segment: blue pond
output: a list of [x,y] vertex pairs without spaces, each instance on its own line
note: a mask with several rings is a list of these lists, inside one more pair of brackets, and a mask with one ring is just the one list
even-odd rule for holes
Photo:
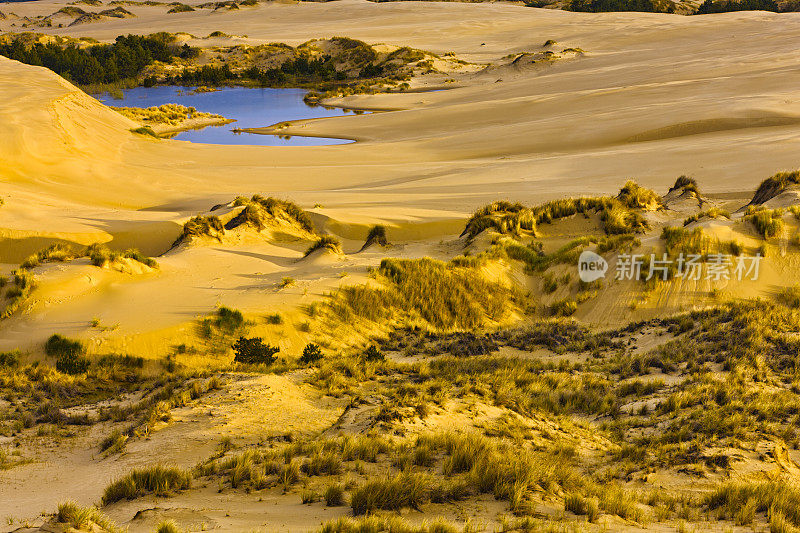
[[304,89],[286,89],[223,87],[214,92],[204,92],[192,93],[193,87],[157,86],[148,88],[140,87],[124,91],[124,98],[120,100],[105,96],[98,98],[106,105],[120,107],[149,107],[172,103],[195,108],[199,111],[219,114],[237,121],[221,126],[212,126],[178,133],[172,139],[211,144],[280,146],[314,146],[350,143],[345,139],[294,136],[287,138],[276,135],[267,135],[232,132],[234,128],[266,127],[279,122],[302,119],[341,116],[348,112],[338,108],[313,107],[303,103]]

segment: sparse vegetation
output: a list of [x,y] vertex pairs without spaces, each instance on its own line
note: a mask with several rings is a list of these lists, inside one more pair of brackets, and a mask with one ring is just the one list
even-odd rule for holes
[[135,469],[128,474],[111,483],[105,490],[102,497],[102,501],[104,505],[127,499],[135,499],[148,494],[154,494],[158,496],[168,496],[174,492],[187,489],[191,486],[192,475],[188,472],[174,467],[154,466],[149,468]]
[[318,250],[324,250],[336,253],[342,253],[341,244],[338,239],[330,235],[323,235],[317,239],[314,243],[310,245],[303,255],[306,257]]
[[382,246],[388,246],[389,243],[386,234],[386,227],[383,225],[375,225],[370,228],[366,238],[365,243],[362,248],[362,250],[374,244]]
[[421,323],[435,329],[465,329],[477,327],[488,321],[501,321],[513,307],[514,293],[498,283],[487,281],[473,268],[452,266],[442,262],[426,258],[417,260],[384,259],[375,273],[384,284],[383,289],[365,285],[344,287],[335,293],[329,302],[329,309],[338,320],[349,321],[354,317],[375,321],[391,320]]
[[758,234],[762,236],[765,240],[776,236],[783,231],[784,225],[782,217],[784,212],[779,209],[772,210],[763,208],[759,209],[749,208],[746,212],[744,220],[752,224]]
[[73,502],[65,502],[58,505],[58,510],[54,520],[60,524],[65,524],[80,531],[85,531],[92,530],[96,526],[109,533],[121,533],[124,531],[95,507],[81,507]]

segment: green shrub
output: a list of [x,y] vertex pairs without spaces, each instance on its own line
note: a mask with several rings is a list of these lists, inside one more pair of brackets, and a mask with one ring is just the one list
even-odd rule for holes
[[244,324],[244,319],[241,312],[224,306],[220,306],[217,311],[216,324],[218,328],[232,334]]
[[374,345],[370,345],[364,352],[364,359],[367,361],[381,361],[385,359],[385,355]]
[[270,345],[264,344],[260,337],[248,338],[240,337],[232,347],[235,353],[234,361],[245,364],[264,364],[269,365],[273,364],[276,360],[275,354],[279,352],[279,348]]
[[14,351],[10,352],[0,352],[0,368],[12,369],[17,367],[19,363],[21,355],[19,351]]
[[71,340],[58,334],[54,334],[45,342],[45,351],[47,355],[52,357],[73,356],[81,355],[86,351],[82,344],[78,341]]
[[158,139],[160,138],[154,131],[150,126],[143,126],[129,130],[133,133]]
[[309,343],[304,347],[303,352],[300,358],[300,361],[305,364],[310,364],[315,363],[322,359],[323,355],[319,346],[313,343]]
[[674,6],[669,2],[660,2],[655,0],[573,0],[569,5],[569,10],[573,11],[594,12],[645,12],[668,13],[674,11]]

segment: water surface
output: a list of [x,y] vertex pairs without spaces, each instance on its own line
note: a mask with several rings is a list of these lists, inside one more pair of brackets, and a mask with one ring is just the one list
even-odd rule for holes
[[141,87],[125,90],[123,99],[114,99],[108,96],[98,98],[108,106],[144,108],[172,103],[195,108],[199,111],[218,114],[237,121],[221,126],[210,126],[200,129],[181,132],[171,138],[200,143],[235,145],[291,146],[310,146],[344,144],[352,141],[344,139],[292,136],[288,138],[281,136],[231,132],[237,128],[265,127],[284,121],[346,115],[346,110],[308,105],[302,101],[306,91],[302,89],[287,89],[224,87],[212,92],[193,93],[193,87],[158,86],[149,88]]

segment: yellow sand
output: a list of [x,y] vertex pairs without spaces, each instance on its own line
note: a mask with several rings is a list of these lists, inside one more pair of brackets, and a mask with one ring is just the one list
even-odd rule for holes
[[[340,146],[283,148],[203,145],[151,139],[129,133],[134,124],[44,69],[0,59],[0,197],[0,263],[5,273],[31,253],[56,240],[85,244],[101,241],[158,255],[168,250],[185,219],[239,195],[258,193],[291,199],[313,212],[316,222],[345,239],[345,252],[357,252],[370,223],[385,222],[398,249],[372,251],[322,265],[298,260],[308,242],[179,250],[159,259],[161,270],[141,277],[69,268],[65,275],[83,294],[53,303],[57,295],[39,289],[23,315],[0,323],[0,349],[36,346],[54,330],[94,341],[97,350],[132,347],[148,338],[147,351],[164,354],[173,339],[152,340],[154,331],[174,331],[222,303],[260,314],[274,308],[291,310],[343,282],[351,282],[384,255],[418,256],[457,253],[455,246],[437,244],[460,234],[463,220],[478,205],[504,198],[530,203],[567,195],[615,192],[628,177],[663,193],[679,174],[694,175],[706,193],[747,193],[772,172],[797,167],[800,142],[800,58],[788,44],[800,40],[800,14],[740,13],[693,17],[637,13],[589,14],[535,9],[501,3],[373,2],[346,0],[335,2],[268,3],[236,11],[165,14],[165,7],[125,6],[138,17],[41,31],[109,40],[120,34],[183,30],[199,37],[186,42],[203,46],[284,41],[294,45],[312,38],[344,35],[376,44],[407,45],[441,54],[452,51],[468,62],[494,66],[478,73],[454,74],[449,84],[439,75],[414,79],[412,88],[450,88],[442,91],[352,96],[335,103],[366,109],[397,109],[392,112],[304,121],[281,133],[351,137],[358,143]],[[540,52],[546,39],[556,39],[555,51],[577,46],[587,53],[547,66],[508,64],[508,54]],[[67,2],[41,1],[12,6],[19,17],[52,13]],[[101,335],[87,325],[95,315],[120,328]],[[284,293],[275,288],[283,275],[297,277],[300,288]],[[1,29],[18,31],[18,19],[0,21]],[[216,29],[238,37],[202,39]]]

